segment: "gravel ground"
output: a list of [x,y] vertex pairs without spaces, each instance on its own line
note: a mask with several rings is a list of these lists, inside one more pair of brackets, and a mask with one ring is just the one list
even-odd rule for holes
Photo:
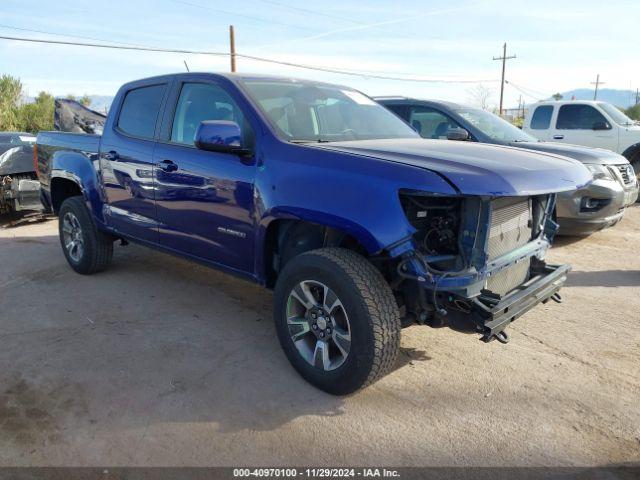
[[401,358],[395,371],[372,387],[346,398],[332,397],[309,386],[291,369],[277,342],[271,318],[271,293],[250,284],[173,257],[134,246],[117,249],[112,269],[89,278],[74,274],[66,264],[57,241],[57,221],[0,229],[0,465],[122,466],[359,465],[418,466],[434,465],[589,466],[640,462],[640,207],[632,207],[619,225],[585,239],[561,238],[549,254],[553,261],[573,263],[574,270],[563,292],[564,303],[540,306],[510,326],[511,342],[484,344],[474,335],[416,326],[403,330]]

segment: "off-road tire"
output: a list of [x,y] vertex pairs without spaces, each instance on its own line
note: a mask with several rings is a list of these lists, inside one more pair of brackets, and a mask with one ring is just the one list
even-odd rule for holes
[[[282,347],[291,364],[303,378],[321,390],[336,395],[346,395],[373,383],[389,372],[395,365],[399,349],[401,326],[397,304],[389,286],[379,271],[361,255],[349,250],[338,248],[323,248],[301,254],[290,260],[280,274],[274,291],[274,317],[277,334]],[[290,335],[286,315],[287,302],[292,289],[301,282],[307,280],[321,282],[333,290],[342,302],[348,315],[351,326],[351,349],[344,363],[334,370],[327,371],[310,364],[300,355]]]
[[[91,274],[99,272],[107,268],[112,259],[113,253],[113,246],[114,238],[98,230],[86,205],[82,196],[75,196],[65,199],[59,210],[59,236],[62,249],[65,256],[69,264],[77,273],[84,274]],[[84,243],[84,251],[81,258],[77,261],[74,261],[67,250],[63,238],[63,220],[67,212],[71,212],[77,218],[81,228],[82,236]]]

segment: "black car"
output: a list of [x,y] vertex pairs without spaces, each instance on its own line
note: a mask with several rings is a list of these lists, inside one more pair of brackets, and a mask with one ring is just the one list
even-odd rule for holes
[[616,224],[622,217],[626,207],[635,202],[638,196],[638,186],[628,160],[615,152],[580,146],[540,141],[494,114],[484,110],[444,101],[423,100],[401,97],[379,97],[375,99],[408,122],[423,138],[468,141],[504,145],[568,157],[582,162],[593,174],[593,183],[572,192],[558,194],[555,213],[560,227],[559,234],[586,235]]
[[9,213],[24,210],[41,210],[42,206],[40,201],[39,184],[36,179],[34,163],[34,148],[36,137],[31,134],[23,132],[0,132],[0,214]]

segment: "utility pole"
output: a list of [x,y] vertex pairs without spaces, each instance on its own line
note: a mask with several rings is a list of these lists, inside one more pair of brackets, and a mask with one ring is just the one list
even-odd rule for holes
[[640,89],[637,88],[636,93],[636,99],[635,103],[637,106],[640,102]]
[[504,93],[505,75],[506,60],[514,59],[517,57],[514,55],[508,57],[506,53],[507,46],[506,41],[503,46],[503,55],[500,57],[493,57],[493,60],[502,60],[502,77],[501,82],[500,101],[499,112],[501,116],[503,113],[503,97]]
[[599,86],[604,84],[606,82],[602,82],[599,80],[601,75],[597,74],[596,82],[591,82],[592,85],[595,85],[594,96],[594,101],[597,100],[597,97]]
[[229,28],[230,42],[230,54],[231,68],[231,72],[236,72],[236,60],[235,41],[234,26],[230,24]]

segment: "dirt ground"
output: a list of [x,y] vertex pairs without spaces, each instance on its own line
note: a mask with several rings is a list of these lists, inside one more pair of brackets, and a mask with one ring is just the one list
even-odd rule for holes
[[71,272],[59,248],[56,221],[0,229],[0,465],[120,466],[365,465],[407,466],[486,465],[534,466],[603,465],[640,462],[640,207],[634,206],[619,225],[585,239],[561,238],[549,254],[553,261],[571,263],[575,267],[563,292],[564,303],[540,306],[510,326],[511,342],[483,344],[476,335],[418,326],[403,330],[401,358],[395,371],[374,386],[346,398],[331,397],[306,384],[289,365],[278,345],[272,323],[271,294],[253,285],[139,246],[117,247],[112,269],[86,278]]

